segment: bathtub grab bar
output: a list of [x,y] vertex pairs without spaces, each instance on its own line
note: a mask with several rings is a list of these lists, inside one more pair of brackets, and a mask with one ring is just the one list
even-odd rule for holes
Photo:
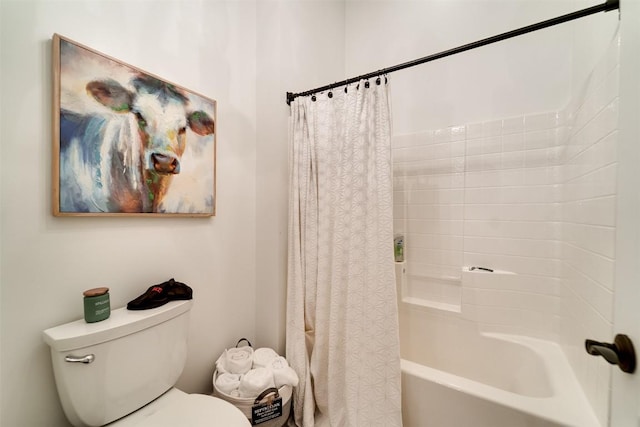
[[489,268],[474,266],[473,266],[469,268],[469,271],[479,270],[489,272],[494,272],[494,270]]

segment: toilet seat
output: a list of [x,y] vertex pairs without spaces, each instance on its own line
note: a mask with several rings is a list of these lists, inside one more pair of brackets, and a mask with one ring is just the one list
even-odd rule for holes
[[216,397],[199,394],[188,394],[174,388],[149,404],[129,415],[108,425],[110,427],[174,427],[178,426],[189,427],[249,427],[251,424],[242,412],[230,403]]

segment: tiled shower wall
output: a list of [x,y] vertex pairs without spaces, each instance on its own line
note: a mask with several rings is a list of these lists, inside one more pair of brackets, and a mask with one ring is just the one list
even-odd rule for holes
[[611,343],[613,339],[613,297],[615,260],[617,147],[618,133],[619,53],[617,38],[588,79],[580,99],[576,99],[570,108],[572,112],[570,136],[563,157],[562,204],[562,283],[560,341],[578,378],[602,425],[607,425],[609,401],[611,367],[600,358],[586,356],[583,339],[590,338]]
[[463,226],[465,131],[463,127],[393,137],[394,151],[394,234],[404,236],[405,247],[407,284],[412,297],[432,302],[432,306],[459,309],[461,290],[461,269],[463,262]]
[[[611,342],[615,256],[616,152],[618,115],[618,45],[616,41],[594,70],[580,95],[562,112],[548,112],[397,136],[392,139],[394,159],[394,231],[406,238],[406,290],[436,303],[430,307],[444,306],[477,323],[481,329],[523,334],[553,340],[561,344],[601,423],[607,425],[611,368],[601,360],[587,355],[583,348],[585,337]],[[480,266],[516,274],[476,273],[462,272],[464,266]]]
[[506,332],[516,332],[538,337],[553,338],[558,323],[560,262],[558,258],[560,230],[560,160],[563,140],[566,132],[562,113],[551,112],[512,118],[467,126],[467,159],[465,184],[464,261],[465,266],[478,266],[514,273],[516,275],[503,275],[495,280],[488,278],[464,281],[462,303],[464,316],[478,322],[485,328]]
[[[556,339],[560,294],[561,172],[560,158],[566,131],[562,114],[553,112],[447,128],[430,132],[394,137],[395,217],[396,234],[404,234],[406,242],[406,265],[408,290],[418,292],[418,286],[436,288],[432,296],[433,301],[457,305],[463,316],[479,322],[484,328]],[[516,273],[496,276],[496,280],[463,280],[472,276],[463,272],[463,266],[476,266]],[[442,292],[436,278],[450,279],[449,295]],[[453,286],[457,286],[459,293],[455,302]]]

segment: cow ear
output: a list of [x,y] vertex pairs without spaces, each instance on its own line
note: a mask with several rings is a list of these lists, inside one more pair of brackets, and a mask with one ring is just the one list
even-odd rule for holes
[[131,111],[133,96],[130,92],[114,80],[108,79],[109,80],[97,81],[92,81],[87,84],[86,88],[87,92],[95,98],[101,104],[117,112],[127,112]]
[[206,112],[202,111],[194,111],[189,114],[187,118],[189,126],[194,132],[202,136],[210,135],[214,133],[214,121]]

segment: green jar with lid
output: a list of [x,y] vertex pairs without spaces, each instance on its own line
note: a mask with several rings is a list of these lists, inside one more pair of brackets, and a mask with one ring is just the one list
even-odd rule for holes
[[109,288],[105,287],[99,287],[83,291],[84,301],[84,318],[87,323],[92,323],[101,321],[110,317],[110,309]]

